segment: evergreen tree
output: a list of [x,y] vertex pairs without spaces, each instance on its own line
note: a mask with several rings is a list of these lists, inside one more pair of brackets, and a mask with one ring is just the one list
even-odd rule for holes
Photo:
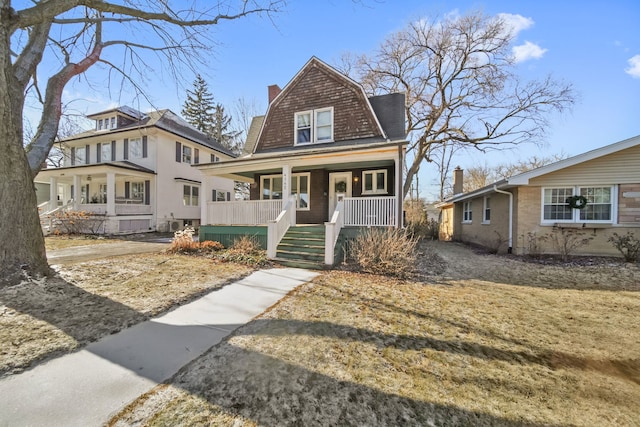
[[231,129],[232,118],[226,114],[223,106],[218,103],[215,107],[213,115],[213,126],[211,136],[232,152],[239,154],[241,150],[241,147],[237,139],[240,133]]
[[187,90],[187,98],[183,106],[182,114],[186,121],[202,132],[211,135],[214,128],[215,118],[214,113],[216,109],[213,96],[210,92],[206,81],[198,74],[193,85],[193,90]]

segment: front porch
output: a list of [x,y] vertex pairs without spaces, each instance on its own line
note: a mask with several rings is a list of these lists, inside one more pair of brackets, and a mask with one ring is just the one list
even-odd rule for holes
[[86,212],[92,217],[103,219],[103,223],[97,233],[111,233],[149,231],[155,226],[155,211],[153,203],[153,188],[155,180],[153,172],[136,166],[122,166],[111,164],[45,169],[37,177],[38,181],[48,183],[50,191],[49,200],[39,205],[40,214],[43,231],[47,234],[54,231],[55,223],[65,216],[65,212]]

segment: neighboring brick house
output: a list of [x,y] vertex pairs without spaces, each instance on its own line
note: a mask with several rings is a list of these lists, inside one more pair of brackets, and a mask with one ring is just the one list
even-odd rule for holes
[[[43,169],[35,178],[35,183],[49,189],[49,194],[41,194],[45,201],[40,207],[43,218],[47,218],[57,211],[68,210],[92,212],[103,217],[105,221],[100,231],[108,233],[150,231],[168,231],[182,228],[186,225],[199,226],[201,208],[210,198],[212,188],[218,192],[217,198],[231,199],[235,186],[232,180],[216,177],[207,177],[191,165],[213,162],[234,157],[232,153],[169,110],[153,111],[145,114],[129,107],[124,106],[86,116],[96,123],[93,129],[65,139],[61,143],[64,159],[63,167]],[[208,190],[206,194],[201,190],[204,185]],[[45,231],[48,221],[44,221]]]
[[[640,135],[502,180],[480,189],[462,194],[462,170],[454,171],[454,196],[441,203],[442,217],[440,230],[441,239],[467,242],[518,254],[527,254],[531,248],[528,239],[551,234],[563,228],[579,229],[587,237],[592,238],[588,245],[578,248],[574,253],[589,255],[620,255],[607,239],[614,233],[624,234],[628,231],[635,232],[636,237],[640,237]],[[543,243],[546,254],[555,252],[549,242]],[[586,205],[580,209],[575,207],[581,205],[586,200]]]
[[[228,240],[230,235],[250,234],[263,236],[263,243],[267,243],[267,226],[287,211],[287,225],[277,225],[283,228],[272,236],[268,252],[275,257],[276,247],[289,228],[299,224],[318,225],[317,229],[336,231],[335,238],[346,227],[399,226],[402,215],[402,163],[406,149],[405,112],[405,96],[400,93],[368,97],[360,85],[313,56],[282,90],[275,85],[269,87],[269,105],[266,115],[253,119],[243,157],[197,166],[203,173],[250,183],[250,201],[231,203],[212,203],[203,207],[202,222],[216,227],[205,227],[203,236],[217,240]],[[331,248],[326,253],[326,263],[331,264]],[[327,237],[323,231],[318,239]],[[292,209],[286,208],[291,199]],[[223,227],[234,225],[235,229]]]

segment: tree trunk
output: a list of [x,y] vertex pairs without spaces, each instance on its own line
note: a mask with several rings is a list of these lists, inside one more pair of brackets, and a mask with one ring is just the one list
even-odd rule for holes
[[35,188],[23,144],[23,125],[22,120],[24,95],[21,86],[14,75],[10,55],[10,34],[6,24],[0,24],[0,109],[0,199],[4,203],[0,207],[0,282],[11,283],[20,280],[24,272],[37,276],[49,274],[50,270],[47,263],[43,233],[40,225]]

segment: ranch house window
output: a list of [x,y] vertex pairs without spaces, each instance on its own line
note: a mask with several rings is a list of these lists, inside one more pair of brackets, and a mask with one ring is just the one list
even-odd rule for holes
[[483,216],[483,222],[484,224],[488,224],[490,223],[491,213],[490,201],[490,197],[484,197]]
[[[584,187],[577,186],[573,187],[549,188],[543,188],[542,219],[542,223],[551,223],[562,222],[566,223],[575,222],[590,222],[611,223],[614,217],[613,213],[615,192],[613,186]],[[586,206],[581,209],[574,209],[569,206],[568,199],[578,195],[586,198],[587,202]]]
[[466,201],[464,202],[463,203],[463,223],[471,223],[472,221],[472,202],[470,201]]

